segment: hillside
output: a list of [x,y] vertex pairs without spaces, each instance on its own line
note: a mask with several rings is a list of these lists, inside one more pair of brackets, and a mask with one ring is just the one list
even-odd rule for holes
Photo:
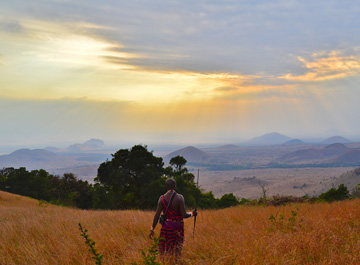
[[190,147],[183,148],[179,150],[173,152],[163,157],[165,163],[168,163],[173,157],[180,156],[184,157],[187,161],[189,163],[196,163],[208,161],[211,157],[211,155],[199,149],[192,146],[188,146]]
[[0,155],[0,168],[5,167],[27,167],[31,169],[35,169],[45,165],[50,166],[55,162],[61,164],[69,163],[70,162],[69,158],[66,158],[52,152],[48,151],[44,149],[36,149],[32,150],[28,149],[19,149],[7,155]]
[[349,189],[350,191],[356,186],[359,184],[360,184],[360,167],[359,167],[347,172],[343,174],[335,180],[332,184],[332,185],[337,186],[341,184],[345,184]]
[[358,163],[360,166],[360,150],[358,149],[353,149],[351,150],[350,150],[336,158],[337,159],[332,160],[332,162],[337,163]]
[[276,132],[271,133],[265,134],[264,135],[257,137],[253,138],[249,143],[249,144],[254,145],[275,145],[284,143],[288,141],[292,140],[292,138]]
[[241,148],[240,146],[232,144],[228,144],[226,145],[225,145],[217,147],[217,149],[221,150],[236,149]]
[[286,142],[282,143],[282,145],[301,145],[305,144],[302,140],[298,139],[293,139],[291,140],[290,140]]
[[25,167],[29,170],[42,169],[49,171],[49,173],[61,175],[65,173],[71,172],[84,179],[92,180],[96,175],[99,164],[106,159],[109,155],[101,154],[93,154],[89,153],[85,154],[79,154],[72,156],[61,155],[44,149],[19,149],[7,155],[0,155],[0,168],[14,167],[15,168]]
[[[263,207],[253,206],[228,208],[224,210],[199,211],[196,226],[195,240],[193,237],[193,219],[185,219],[185,241],[182,254],[182,265],[201,264],[217,264],[221,265],[238,264],[360,264],[360,236],[359,231],[360,209],[360,199],[333,203],[294,204],[280,207]],[[96,243],[95,247],[99,253],[104,255],[104,264],[130,264],[135,261],[142,265],[141,249],[150,247],[153,242],[147,239],[154,212],[150,211],[87,211],[41,204],[33,200],[0,191],[0,253],[7,253],[0,256],[0,264],[14,265],[19,264],[94,264],[78,228],[79,222],[87,229],[90,236]],[[155,234],[159,235],[159,224],[155,230]]]
[[284,155],[280,158],[280,161],[289,163],[304,162],[308,162],[313,160],[316,162],[322,161],[327,163],[330,158],[334,158],[342,155],[351,149],[348,148],[348,147],[343,144],[339,143],[335,143],[337,144],[332,144],[322,148],[311,148],[302,150],[298,150]]
[[105,142],[99,139],[91,139],[81,144],[76,144],[70,145],[67,149],[67,151],[76,152],[81,152],[96,151],[103,150],[105,147]]
[[351,141],[341,136],[334,136],[329,138],[328,138],[323,141],[322,143],[325,144],[331,144],[340,143],[344,144],[352,142]]

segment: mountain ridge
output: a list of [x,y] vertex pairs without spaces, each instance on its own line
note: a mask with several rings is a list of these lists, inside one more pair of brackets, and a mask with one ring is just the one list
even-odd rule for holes
[[189,162],[197,163],[206,161],[212,156],[206,152],[202,150],[192,146],[188,146],[188,147],[183,148],[170,153],[169,154],[164,156],[163,159],[165,163],[169,163],[170,159],[177,156],[182,156]]
[[293,138],[287,136],[279,133],[277,132],[271,132],[273,133],[268,133],[261,136],[256,137],[251,139],[249,142],[250,144],[259,145],[273,145],[282,144],[293,139]]

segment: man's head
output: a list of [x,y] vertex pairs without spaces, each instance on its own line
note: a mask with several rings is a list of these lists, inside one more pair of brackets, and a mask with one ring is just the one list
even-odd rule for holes
[[172,178],[170,178],[166,180],[166,186],[167,190],[175,190],[176,188],[176,181]]

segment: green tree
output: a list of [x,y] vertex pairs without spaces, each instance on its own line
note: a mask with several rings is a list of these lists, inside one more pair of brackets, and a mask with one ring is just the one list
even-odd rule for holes
[[212,192],[212,191],[205,193],[201,193],[201,195],[198,204],[200,208],[205,208],[203,209],[210,208],[217,208],[218,203],[218,199],[215,198]]
[[169,163],[172,168],[173,168],[173,173],[177,175],[180,175],[184,173],[188,172],[187,168],[183,167],[186,165],[187,161],[184,157],[180,156],[172,157]]
[[98,174],[94,181],[102,185],[106,188],[107,191],[117,194],[114,196],[122,199],[118,208],[148,208],[152,206],[153,202],[149,202],[148,198],[144,196],[148,191],[149,187],[152,186],[154,181],[158,181],[163,175],[164,171],[162,158],[155,157],[152,152],[147,150],[147,146],[136,145],[129,149],[121,149],[112,155],[112,160],[102,163],[98,169]]
[[199,200],[201,196],[201,191],[197,187],[194,181],[195,179],[194,174],[190,173],[185,166],[188,160],[181,156],[177,156],[172,158],[169,163],[171,165],[165,168],[165,174],[169,177],[175,178],[177,188],[177,192],[183,195],[186,199],[186,203],[188,207],[194,207]]

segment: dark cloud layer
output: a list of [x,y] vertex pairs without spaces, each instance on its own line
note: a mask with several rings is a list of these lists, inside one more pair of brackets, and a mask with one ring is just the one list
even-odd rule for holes
[[10,33],[19,33],[23,32],[23,28],[19,21],[18,21],[11,19],[3,19],[1,20],[0,21],[0,31],[4,31]]
[[[233,72],[245,74],[265,73],[270,74],[283,74],[285,70],[290,69],[294,71],[299,70],[296,60],[291,55],[303,55],[305,51],[330,50],[342,49],[344,44],[348,46],[357,46],[359,42],[359,32],[354,23],[358,19],[360,4],[355,1],[290,1],[286,0],[268,1],[223,1],[219,2],[209,1],[102,1],[48,1],[38,0],[36,1],[12,1],[4,6],[14,12],[22,12],[40,19],[67,22],[81,21],[94,23],[112,28],[112,30],[96,30],[98,34],[112,41],[124,44],[126,51],[141,54],[145,57],[133,61],[140,67],[156,69],[182,70],[202,72]],[[21,30],[18,24],[11,23],[4,26],[9,30]]]

